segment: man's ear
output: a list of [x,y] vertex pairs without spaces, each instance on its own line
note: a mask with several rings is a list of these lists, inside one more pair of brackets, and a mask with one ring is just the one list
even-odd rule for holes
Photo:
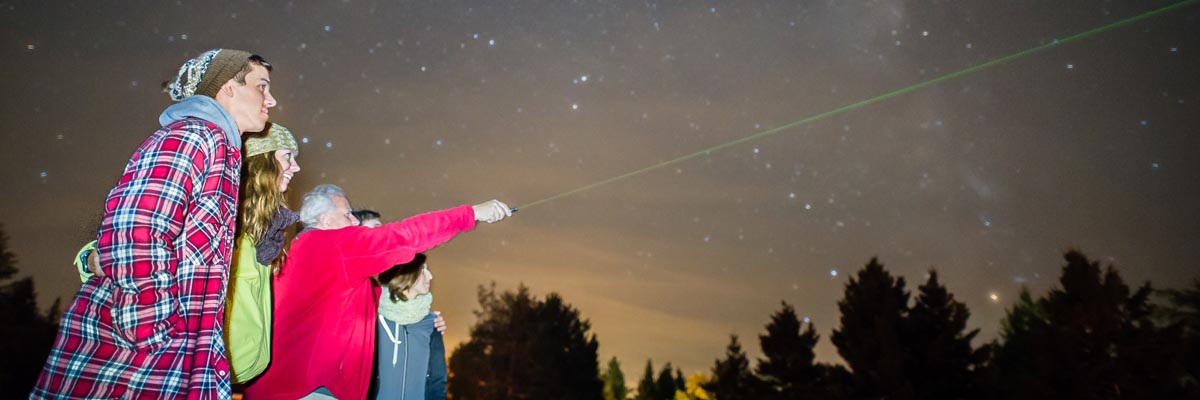
[[235,81],[231,79],[224,84],[220,89],[219,94],[228,97],[233,97],[234,93],[234,89]]

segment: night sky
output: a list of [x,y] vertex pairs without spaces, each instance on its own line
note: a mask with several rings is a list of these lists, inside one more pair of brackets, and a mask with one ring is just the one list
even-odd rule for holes
[[[239,48],[260,54],[272,63],[273,120],[290,128],[302,142],[290,204],[318,183],[334,183],[346,188],[353,206],[377,209],[388,219],[495,198],[520,206],[777,127],[1172,4],[1168,1],[533,1],[344,1],[312,2],[236,1],[0,1],[0,220],[23,272],[35,277],[42,308],[59,296],[68,301],[80,284],[70,262],[80,244],[94,237],[104,199],[134,149],[157,128],[157,115],[172,102],[160,89],[183,61],[213,47]],[[657,367],[668,360],[688,373],[709,370],[735,332],[753,357],[770,314],[786,300],[820,332],[819,361],[839,361],[828,338],[839,317],[836,305],[849,277],[874,256],[915,289],[931,266],[973,314],[969,324],[990,341],[1021,286],[1039,295],[1055,285],[1065,250],[1073,247],[1120,270],[1127,282],[1177,288],[1196,276],[1200,223],[1200,6],[1192,5],[954,79],[527,208],[500,224],[485,225],[429,253],[436,304],[449,321],[448,347],[466,339],[480,283],[511,291],[522,281],[538,296],[557,291],[591,321],[603,361],[616,355],[633,377],[650,357]]]

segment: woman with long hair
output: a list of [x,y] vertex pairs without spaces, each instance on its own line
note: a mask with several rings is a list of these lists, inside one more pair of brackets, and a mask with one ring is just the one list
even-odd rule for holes
[[285,193],[293,176],[301,169],[296,161],[298,146],[291,132],[283,126],[273,123],[262,137],[249,137],[245,142],[238,217],[238,233],[231,270],[231,277],[227,296],[225,330],[228,356],[235,383],[245,382],[262,373],[270,362],[272,307],[271,276],[281,265],[286,253],[284,247],[285,230],[299,220],[299,215],[287,208]]

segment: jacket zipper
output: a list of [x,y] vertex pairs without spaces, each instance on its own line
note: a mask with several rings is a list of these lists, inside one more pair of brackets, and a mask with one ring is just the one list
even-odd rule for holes
[[[404,331],[404,341],[403,339],[404,353],[403,374],[401,374],[402,381],[401,392],[401,400],[405,400],[406,394],[406,388],[408,372],[407,370],[408,358],[409,360],[408,351],[409,342],[408,335],[408,326],[406,325],[403,327]],[[400,324],[396,323],[397,330],[401,329],[400,328]]]

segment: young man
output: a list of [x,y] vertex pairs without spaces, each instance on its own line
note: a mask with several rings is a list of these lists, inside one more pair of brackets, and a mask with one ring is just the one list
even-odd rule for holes
[[170,87],[172,100],[178,101],[159,116],[163,128],[151,135],[133,154],[120,179],[106,199],[97,245],[102,273],[86,280],[63,316],[58,337],[30,398],[88,398],[227,399],[231,397],[229,368],[224,349],[222,321],[236,219],[242,132],[261,132],[276,101],[270,94],[270,64],[258,56],[240,50],[216,49],[185,62]]

